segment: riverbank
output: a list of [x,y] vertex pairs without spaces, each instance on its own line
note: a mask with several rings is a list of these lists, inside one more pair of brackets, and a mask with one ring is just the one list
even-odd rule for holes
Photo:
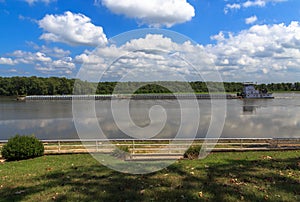
[[1,179],[0,184],[0,201],[125,201],[266,201],[300,201],[300,151],[292,151],[213,153],[203,160],[179,160],[167,168],[155,173],[144,175],[131,175],[116,172],[101,165],[89,155],[85,154],[71,155],[47,156],[25,161],[13,162],[8,162],[0,164]]
[[[237,138],[229,139],[231,138],[208,139],[203,138],[194,140],[190,139],[158,139],[144,140],[122,139],[106,140],[96,139],[78,140],[74,139],[62,140],[42,140],[45,150],[45,155],[58,154],[73,154],[96,153],[104,153],[111,154],[119,147],[125,148],[128,153],[126,160],[130,161],[133,160],[137,161],[146,160],[156,160],[173,159],[175,160],[183,158],[184,152],[190,147],[197,147],[199,151],[201,147],[210,148],[212,152],[227,152],[266,151],[293,150],[300,150],[300,138]],[[0,150],[6,141],[0,141]],[[0,158],[1,160],[1,153]]]

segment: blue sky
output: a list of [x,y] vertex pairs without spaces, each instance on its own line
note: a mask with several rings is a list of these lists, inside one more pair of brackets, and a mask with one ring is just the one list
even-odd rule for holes
[[[186,36],[197,44],[188,45],[181,43],[177,43],[171,38],[172,44],[166,41],[168,37],[145,36],[139,39],[138,47],[144,49],[149,48],[147,40],[151,40],[156,46],[151,48],[159,47],[169,51],[180,51],[183,57],[192,63],[202,74],[207,74],[211,71],[218,71],[224,81],[255,81],[268,83],[272,82],[299,81],[300,71],[300,1],[296,0],[142,0],[13,0],[0,0],[0,23],[1,27],[0,38],[0,76],[64,76],[70,78],[75,78],[82,65],[94,65],[91,69],[95,70],[95,63],[97,63],[99,68],[96,72],[102,71],[104,64],[98,64],[105,59],[117,56],[122,51],[128,53],[133,42],[129,40],[127,45],[116,48],[109,43],[110,38],[131,30],[150,28],[159,28],[177,32]],[[156,73],[161,74],[174,71],[194,73],[178,65],[163,61],[164,71],[160,72],[158,66]],[[132,58],[119,64],[135,65]],[[152,53],[142,57],[154,58]],[[153,65],[163,64],[156,61],[152,61]],[[111,75],[107,73],[107,78],[109,81]],[[92,76],[96,73],[89,71]],[[164,48],[159,44],[165,44]],[[128,67],[122,66],[123,70]],[[149,65],[150,69],[154,66]]]

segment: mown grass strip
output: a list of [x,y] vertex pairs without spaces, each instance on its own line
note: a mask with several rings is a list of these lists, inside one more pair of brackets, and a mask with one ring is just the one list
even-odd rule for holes
[[172,165],[158,172],[145,175],[133,175],[116,172],[100,164],[88,154],[82,154],[46,156],[24,161],[12,162],[7,162],[0,164],[0,201],[125,201],[266,201],[300,201],[300,151],[267,151],[265,152],[238,152],[212,153],[204,160],[179,160]]

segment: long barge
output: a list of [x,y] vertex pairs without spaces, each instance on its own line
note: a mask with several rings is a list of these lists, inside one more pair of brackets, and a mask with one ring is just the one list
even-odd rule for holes
[[137,94],[129,95],[125,94],[121,94],[119,95],[40,95],[28,96],[21,98],[18,99],[21,100],[27,101],[42,100],[112,100],[123,99],[144,100],[156,100],[171,99],[203,99],[236,99],[240,97],[230,94]]

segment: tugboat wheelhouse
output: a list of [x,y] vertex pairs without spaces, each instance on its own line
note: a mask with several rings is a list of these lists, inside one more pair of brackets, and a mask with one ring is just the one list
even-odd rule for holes
[[268,93],[266,89],[263,89],[262,91],[255,89],[255,87],[253,83],[251,82],[246,82],[248,83],[244,83],[243,92],[238,94],[238,96],[241,96],[242,98],[251,99],[270,99],[274,98],[272,94],[273,93]]

